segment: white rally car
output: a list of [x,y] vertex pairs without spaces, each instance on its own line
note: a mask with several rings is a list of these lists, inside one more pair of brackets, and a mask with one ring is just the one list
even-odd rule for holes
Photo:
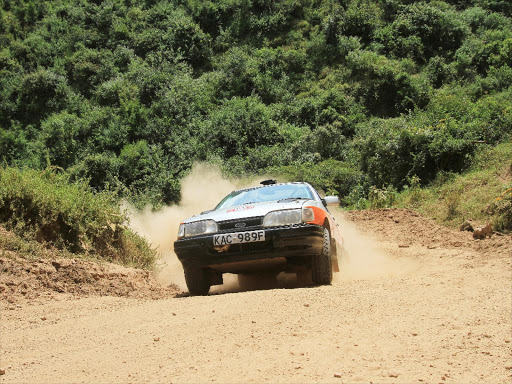
[[276,275],[280,272],[293,272],[300,276],[310,272],[313,284],[318,285],[330,284],[332,280],[332,273],[339,271],[337,253],[344,242],[338,232],[338,226],[326,206],[339,204],[339,198],[332,196],[322,198],[310,184],[304,182],[282,183],[278,184],[273,180],[266,180],[257,187],[234,191],[228,195],[213,209],[187,219],[180,226],[177,240],[174,244],[174,250],[183,266],[187,285],[190,293],[194,295],[204,295],[208,293],[211,286],[223,283],[222,273],[235,273],[241,277],[254,274]]

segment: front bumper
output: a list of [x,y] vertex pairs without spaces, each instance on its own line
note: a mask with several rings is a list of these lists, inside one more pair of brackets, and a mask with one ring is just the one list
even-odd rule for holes
[[[289,261],[294,258],[303,258],[319,254],[323,245],[323,227],[307,224],[301,226],[265,228],[265,241],[231,245],[227,250],[220,252],[213,247],[213,234],[181,239],[174,242],[174,250],[184,267],[207,267],[239,262],[278,258],[285,258]],[[246,230],[255,230],[253,227]]]

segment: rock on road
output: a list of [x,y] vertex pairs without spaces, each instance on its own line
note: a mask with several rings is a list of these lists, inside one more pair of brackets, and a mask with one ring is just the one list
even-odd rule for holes
[[386,258],[372,258],[372,251],[351,243],[348,227],[345,235],[350,253],[346,266],[348,272],[340,274],[332,286],[260,290],[239,292],[235,289],[204,297],[184,297],[156,300],[144,300],[108,297],[66,297],[13,310],[1,309],[1,367],[6,373],[0,376],[0,383],[141,382],[371,382],[387,383],[512,382],[512,318],[510,237],[497,237],[479,242],[470,239],[470,234],[451,231],[406,210],[382,211],[351,213],[349,217]]

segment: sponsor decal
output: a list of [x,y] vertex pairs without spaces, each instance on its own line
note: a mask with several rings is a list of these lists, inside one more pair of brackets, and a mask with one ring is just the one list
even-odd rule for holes
[[242,211],[252,209],[255,207],[252,205],[244,205],[239,207],[230,209],[225,212],[230,213],[239,211]]

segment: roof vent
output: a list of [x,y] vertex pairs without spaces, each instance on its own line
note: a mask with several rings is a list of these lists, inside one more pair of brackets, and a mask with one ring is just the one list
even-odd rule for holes
[[272,179],[267,179],[269,180],[264,180],[259,183],[262,185],[272,185],[276,184],[276,180]]

